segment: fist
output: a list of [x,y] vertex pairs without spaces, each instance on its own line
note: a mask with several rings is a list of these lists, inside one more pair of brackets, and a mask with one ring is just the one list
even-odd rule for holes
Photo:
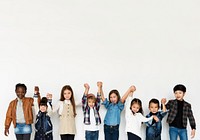
[[98,87],[102,87],[103,83],[99,81],[98,80],[97,85]]
[[84,86],[86,89],[89,89],[90,87],[88,83],[85,83]]
[[129,88],[130,92],[134,92],[136,89],[137,88],[133,85]]
[[35,94],[39,94],[39,87],[37,86],[34,87],[34,92]]
[[166,98],[162,98],[164,99],[161,99],[161,103],[164,104],[166,103]]
[[46,98],[48,99],[52,99],[52,94],[48,93],[47,92]]

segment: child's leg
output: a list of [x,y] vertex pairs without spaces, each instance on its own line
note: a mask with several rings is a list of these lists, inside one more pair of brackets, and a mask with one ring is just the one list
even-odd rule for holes
[[128,138],[128,140],[141,140],[141,138],[134,134],[129,132],[127,132]]
[[119,125],[115,126],[112,127],[113,131],[112,129],[113,132],[112,135],[112,140],[118,140],[119,138]]
[[178,136],[178,128],[173,127],[169,127],[169,130],[170,140],[177,140]]
[[86,140],[98,140],[99,135],[99,131],[85,131],[85,136]]
[[19,140],[30,140],[30,138],[31,134],[16,134],[16,139]]
[[110,126],[104,124],[104,132],[105,140],[111,140],[111,137]]
[[59,135],[61,136],[61,140],[74,140],[75,135],[67,134],[63,134],[65,135]]
[[188,140],[187,131],[186,129],[179,129],[179,134],[180,140]]
[[99,131],[94,131],[93,134],[93,140],[98,140],[99,135]]

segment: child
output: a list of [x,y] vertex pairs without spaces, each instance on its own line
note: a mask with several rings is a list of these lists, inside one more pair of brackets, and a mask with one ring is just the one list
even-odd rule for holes
[[[167,116],[167,121],[169,124],[169,130],[170,140],[177,140],[178,136],[180,137],[180,140],[188,140],[187,132],[186,127],[187,129],[187,117],[189,120],[192,131],[191,132],[191,138],[194,138],[195,134],[196,126],[195,120],[192,112],[191,105],[190,103],[186,102],[183,98],[186,92],[186,87],[180,83],[173,88],[174,94],[176,99],[172,100],[169,100],[167,104],[166,103],[166,107],[169,111],[168,118]],[[166,100],[164,97],[163,102],[166,102]]]
[[[48,101],[46,97],[43,97],[40,102],[39,105],[39,112],[38,112],[35,124],[35,131],[36,131],[34,140],[53,140],[53,137],[52,132],[53,128],[49,115],[47,114],[47,110],[48,106],[47,103]],[[49,105],[51,106],[51,104],[49,101]]]
[[60,100],[53,110],[53,112],[54,112],[58,111],[59,117],[60,118],[59,133],[61,137],[61,140],[74,140],[75,135],[76,131],[75,119],[76,113],[75,103],[73,90],[72,89],[70,85],[65,85],[62,89],[61,91]]
[[4,133],[7,137],[9,133],[9,129],[11,122],[13,122],[15,135],[17,140],[30,140],[31,132],[32,134],[32,129],[31,125],[33,122],[33,113],[32,106],[34,105],[35,107],[39,105],[36,104],[40,101],[39,87],[35,87],[35,90],[34,99],[29,97],[25,97],[25,96],[27,89],[26,85],[24,84],[19,83],[17,84],[16,85],[15,92],[17,96],[17,98],[10,102],[6,115],[5,124],[5,129]]
[[159,101],[156,99],[151,99],[149,102],[149,108],[150,112],[146,117],[148,118],[152,116],[153,115],[155,115],[155,117],[152,122],[147,122],[145,123],[147,127],[146,128],[146,140],[161,140],[162,123],[163,122],[161,122],[164,117],[167,113],[166,111],[165,102],[161,101],[162,103],[162,111],[158,111],[159,109]]
[[118,140],[119,138],[119,129],[120,119],[121,113],[124,108],[124,106],[125,98],[120,99],[120,95],[118,91],[115,89],[114,89],[110,91],[109,96],[109,102],[106,97],[105,99],[104,97],[103,90],[101,93],[101,98],[103,102],[103,104],[107,110],[106,115],[104,119],[104,128],[105,140]]
[[146,122],[152,120],[153,118],[153,116],[152,116],[149,118],[144,117],[143,114],[142,104],[141,100],[136,98],[132,99],[133,92],[136,90],[135,86],[131,86],[127,91],[125,94],[125,97],[129,96],[127,99],[125,111],[126,126],[125,128],[127,133],[128,139],[129,140],[141,140],[141,126],[142,122]]
[[102,82],[97,82],[98,89],[97,96],[95,99],[95,95],[91,93],[89,95],[88,93],[90,88],[88,84],[84,84],[85,90],[84,94],[82,98],[82,107],[84,115],[84,120],[85,138],[87,140],[98,140],[99,134],[99,125],[101,124],[101,120],[99,112],[100,106],[101,96],[100,94],[102,90]]

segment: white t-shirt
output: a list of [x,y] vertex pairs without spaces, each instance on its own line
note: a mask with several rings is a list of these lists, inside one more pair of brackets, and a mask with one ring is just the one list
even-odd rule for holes
[[140,137],[141,139],[141,128],[142,122],[147,122],[153,119],[152,115],[150,118],[148,118],[144,117],[141,113],[135,113],[134,115],[130,109],[130,105],[132,98],[133,97],[128,97],[126,103],[125,113],[126,125],[125,130],[126,132],[130,132]]

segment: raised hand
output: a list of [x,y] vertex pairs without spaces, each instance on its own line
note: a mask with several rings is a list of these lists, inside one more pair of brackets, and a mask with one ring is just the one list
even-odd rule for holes
[[166,104],[166,98],[162,98],[161,100],[161,104]]
[[49,99],[47,100],[52,99],[52,94],[48,93],[47,92],[46,98]]
[[100,81],[98,81],[97,84],[98,87],[101,88],[102,88],[103,83]]
[[37,86],[34,87],[34,92],[35,94],[39,94],[39,87]]

